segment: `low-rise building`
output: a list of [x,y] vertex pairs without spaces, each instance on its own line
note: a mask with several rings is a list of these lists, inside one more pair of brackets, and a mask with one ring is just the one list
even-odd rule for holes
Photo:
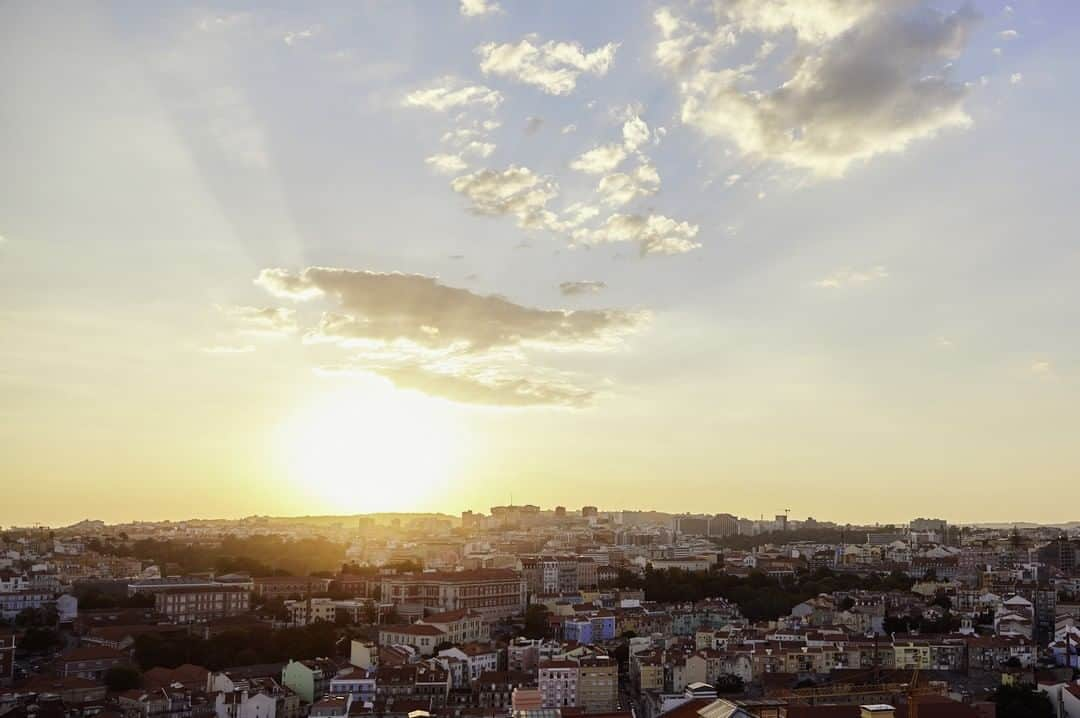
[[158,613],[179,624],[202,623],[216,619],[243,614],[250,610],[250,593],[242,587],[218,585],[213,587],[172,587],[155,592],[155,607]]
[[76,648],[61,655],[56,662],[55,671],[58,676],[65,677],[73,676],[95,681],[101,681],[108,669],[128,663],[126,654],[118,650],[102,646],[85,646]]
[[384,646],[393,645],[399,645],[410,646],[416,649],[421,655],[428,656],[434,655],[437,646],[447,641],[447,634],[436,626],[421,624],[410,624],[406,625],[391,625],[379,627],[379,643]]

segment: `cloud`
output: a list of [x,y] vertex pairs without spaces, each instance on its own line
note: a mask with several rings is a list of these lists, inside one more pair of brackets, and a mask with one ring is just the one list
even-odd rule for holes
[[588,174],[602,174],[612,171],[626,158],[627,153],[624,147],[618,143],[599,146],[584,153],[569,164],[571,168]]
[[724,183],[725,187],[731,187],[738,183],[741,178],[741,175],[737,173],[733,173],[728,175],[725,179]]
[[555,406],[578,408],[588,405],[596,394],[593,390],[556,380],[494,375],[487,371],[477,376],[464,371],[449,371],[429,368],[422,365],[368,367],[366,371],[384,377],[400,389],[411,389],[459,403],[510,407]]
[[[770,160],[822,176],[842,176],[853,162],[864,161],[881,154],[900,152],[914,141],[929,138],[948,128],[965,128],[972,123],[963,106],[967,91],[964,84],[951,80],[942,65],[960,55],[978,16],[968,7],[948,15],[928,8],[910,9],[906,3],[884,3],[871,0],[734,0],[717,13],[718,27],[711,33],[675,17],[668,9],[653,16],[663,35],[656,52],[658,63],[677,74],[682,98],[681,119],[707,136],[730,140],[743,155]],[[713,68],[718,52],[746,32],[770,35],[793,30],[799,40],[788,57],[777,60],[772,70],[789,73],[779,86],[755,88],[758,66]]]
[[632,152],[636,150],[650,139],[650,134],[648,126],[639,116],[635,115],[624,121],[622,130],[624,141],[624,145],[627,150]]
[[491,0],[460,0],[460,12],[463,16],[472,17],[501,13],[502,9],[498,3]]
[[998,35],[999,37],[1006,40],[1015,39],[1019,33],[1015,30],[1009,29],[999,32]]
[[564,209],[558,224],[558,229],[570,229],[581,225],[599,215],[600,211],[597,207],[578,202],[571,205]]
[[895,0],[794,0],[731,0],[723,5],[723,19],[732,24],[737,32],[757,32],[775,35],[792,29],[801,42],[820,43],[836,37],[850,30],[884,5]]
[[621,206],[636,198],[655,194],[660,185],[660,176],[654,167],[648,164],[643,164],[630,173],[616,173],[603,177],[597,187],[597,191],[604,203],[610,206]]
[[548,405],[577,407],[586,405],[595,395],[587,380],[530,361],[541,352],[603,351],[619,344],[624,337],[639,330],[648,319],[647,313],[616,310],[568,310],[527,307],[498,296],[478,294],[466,289],[444,285],[435,278],[419,275],[309,266],[296,274],[283,269],[264,269],[255,282],[275,295],[303,299],[322,297],[336,304],[333,310],[325,312],[317,325],[305,334],[305,342],[329,343],[360,351],[332,370],[360,371],[384,377],[397,386],[464,403],[510,406]]
[[289,46],[293,46],[302,41],[312,38],[321,29],[317,26],[313,26],[302,30],[287,32],[283,37],[284,43]]
[[544,123],[543,118],[534,116],[531,116],[527,118],[525,126],[525,133],[529,135],[536,134],[542,127]]
[[574,132],[578,129],[576,124],[571,123],[566,125],[561,128],[561,134],[569,134]]
[[306,301],[322,296],[323,292],[317,285],[284,269],[267,268],[261,271],[254,281],[255,285],[262,288],[274,296],[295,301]]
[[250,333],[274,335],[294,333],[298,328],[296,320],[295,310],[281,307],[224,306],[218,308],[227,318],[241,326],[242,330]]
[[548,310],[525,307],[498,296],[487,296],[441,284],[437,279],[421,275],[318,267],[310,267],[295,275],[281,269],[264,269],[256,282],[282,297],[273,288],[281,286],[281,277],[287,278],[287,296],[325,296],[337,302],[341,311],[325,314],[311,337],[317,340],[390,342],[405,341],[420,347],[473,351],[498,347],[532,345],[556,348],[579,348],[606,343],[636,329],[640,322],[639,314],[614,310]]
[[432,167],[435,171],[444,174],[455,174],[464,170],[467,168],[467,164],[463,159],[460,154],[449,154],[441,153],[430,156],[426,158],[425,163]]
[[1019,84],[1023,81],[1023,74],[1018,72],[1011,74],[1009,79],[1010,83],[1014,85]]
[[226,355],[246,353],[250,353],[255,351],[255,347],[249,344],[247,345],[215,345],[202,348],[202,352],[210,354],[221,355]]
[[554,226],[556,216],[546,208],[548,202],[558,196],[558,186],[550,179],[536,174],[527,168],[512,166],[502,171],[485,169],[454,179],[451,184],[452,189],[468,198],[471,203],[470,210],[477,214],[492,216],[510,215],[517,219],[519,226],[526,228],[544,228]]
[[1053,368],[1050,362],[1043,360],[1036,360],[1031,363],[1030,370],[1033,374],[1044,376],[1051,374],[1053,370]]
[[407,106],[422,108],[440,112],[444,112],[448,110],[478,106],[489,110],[497,108],[503,99],[501,93],[482,85],[467,85],[452,77],[445,77],[429,88],[414,91],[405,96],[404,103]]
[[496,150],[496,145],[488,142],[472,141],[464,145],[463,151],[485,158],[490,156]]
[[591,294],[597,293],[605,289],[607,285],[601,281],[581,280],[583,281],[570,281],[560,283],[559,288],[562,295],[567,296],[573,296]]
[[889,277],[886,267],[880,265],[864,270],[854,270],[847,268],[843,268],[823,279],[816,281],[815,285],[822,288],[838,289],[850,286],[863,284]]
[[481,60],[480,68],[483,73],[502,76],[540,88],[543,92],[553,95],[565,95],[573,92],[580,76],[587,73],[596,76],[604,76],[612,66],[618,43],[609,43],[590,52],[585,51],[579,43],[549,41],[538,45],[533,43],[539,39],[534,35],[529,35],[516,44],[512,43],[497,44],[489,43],[475,48]]
[[618,242],[629,242],[638,243],[641,256],[651,254],[678,254],[688,252],[701,246],[692,239],[698,234],[699,226],[685,222],[679,222],[660,214],[637,215],[612,214],[600,228],[577,230],[573,235],[575,240],[589,245]]

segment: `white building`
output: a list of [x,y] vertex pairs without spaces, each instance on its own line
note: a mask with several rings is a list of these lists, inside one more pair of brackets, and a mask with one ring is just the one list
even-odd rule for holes
[[544,708],[557,708],[567,706],[578,706],[578,689],[579,667],[575,661],[561,660],[543,662],[539,665],[538,676],[538,686]]

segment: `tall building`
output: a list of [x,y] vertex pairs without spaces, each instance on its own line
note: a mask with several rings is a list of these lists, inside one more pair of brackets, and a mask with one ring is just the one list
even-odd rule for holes
[[1040,562],[1056,568],[1068,575],[1080,574],[1080,539],[1070,540],[1063,536],[1050,542],[1038,550],[1038,558]]
[[709,535],[719,537],[728,537],[737,535],[738,531],[738,517],[727,513],[722,513],[714,516],[710,523],[709,530]]
[[678,534],[701,536],[705,536],[709,535],[710,519],[706,516],[683,515],[674,517],[672,529]]
[[581,510],[582,517],[587,518],[594,518],[598,516],[598,508],[594,506],[583,506]]
[[588,713],[599,713],[615,711],[618,704],[618,662],[607,656],[593,656],[584,658],[580,661],[577,687],[578,705]]

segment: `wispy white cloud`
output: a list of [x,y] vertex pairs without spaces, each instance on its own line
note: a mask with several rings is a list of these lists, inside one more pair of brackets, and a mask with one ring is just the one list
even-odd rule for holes
[[554,95],[565,95],[573,92],[581,75],[586,73],[596,76],[604,76],[611,67],[618,47],[618,43],[609,43],[590,52],[577,43],[548,41],[541,44],[535,35],[529,35],[517,43],[489,43],[475,48],[480,58],[480,69],[485,74],[502,76],[537,87],[546,93]]
[[572,236],[575,240],[584,244],[595,244],[628,242],[638,244],[640,255],[659,254],[681,254],[702,246],[694,240],[699,230],[699,226],[685,222],[681,222],[659,214],[638,215],[612,214],[599,228],[576,230]]
[[646,122],[635,114],[624,122],[622,130],[625,148],[629,151],[635,151],[644,144],[648,142],[650,138],[650,133],[649,128]]
[[283,42],[289,46],[294,46],[303,41],[313,38],[320,30],[319,26],[314,26],[295,31],[286,32],[283,38]]
[[838,289],[855,285],[859,285],[883,279],[889,276],[886,267],[880,265],[863,270],[855,270],[848,268],[839,269],[827,277],[815,282],[817,287],[832,289]]
[[603,174],[614,170],[627,156],[626,150],[622,144],[610,144],[599,146],[587,151],[570,163],[570,168],[589,174]]
[[218,308],[221,313],[239,326],[241,330],[250,333],[271,335],[290,334],[298,330],[295,310],[282,307],[220,306]]
[[478,106],[487,109],[496,109],[503,100],[501,93],[482,85],[470,85],[452,77],[445,77],[428,88],[414,91],[406,95],[404,105],[442,112],[449,110]]
[[601,179],[597,187],[597,192],[604,203],[610,206],[620,206],[628,203],[636,198],[653,195],[660,188],[660,177],[654,166],[647,164],[642,164],[630,173],[616,173],[608,175]]
[[502,13],[502,9],[498,2],[491,0],[460,0],[460,4],[459,8],[462,15],[469,17],[476,17],[486,15]]
[[567,296],[572,296],[592,294],[598,293],[605,289],[607,285],[603,281],[587,280],[569,281],[560,283],[559,288],[562,295]]
[[425,162],[437,172],[444,174],[455,174],[466,169],[468,165],[459,154],[451,154],[441,153],[427,157]]
[[558,186],[553,180],[536,174],[527,168],[512,165],[504,171],[485,169],[454,179],[451,184],[452,189],[469,199],[471,211],[481,215],[496,216],[508,215],[516,217],[520,227],[537,229],[552,227],[556,221],[556,215],[547,208],[548,202],[558,196]]

